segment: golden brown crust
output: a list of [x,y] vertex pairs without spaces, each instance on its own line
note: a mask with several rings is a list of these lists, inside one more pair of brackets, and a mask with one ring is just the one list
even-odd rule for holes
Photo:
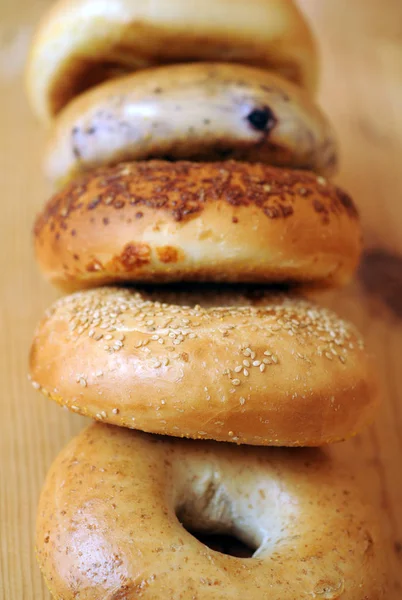
[[204,163],[149,161],[98,169],[69,184],[52,198],[37,219],[35,227],[35,250],[41,269],[51,281],[69,290],[115,282],[200,280],[262,282],[314,282],[323,285],[338,285],[349,281],[357,264],[361,249],[361,234],[356,208],[347,194],[321,177],[308,172],[279,169],[260,164],[251,164],[229,161],[218,163]]
[[317,72],[317,59],[315,45],[309,28],[292,0],[249,0],[247,4],[240,0],[169,0],[148,1],[144,0],[59,0],[52,7],[40,25],[32,46],[28,67],[28,91],[32,107],[39,118],[48,122],[73,98],[86,89],[116,75],[159,64],[202,61],[230,61],[277,71],[287,78],[311,90],[315,87]]
[[[321,598],[336,600],[383,600],[387,590],[387,556],[385,544],[371,510],[360,499],[354,482],[343,473],[342,467],[320,451],[237,447],[231,445],[160,438],[96,423],[85,430],[64,449],[51,467],[40,499],[36,532],[36,547],[39,564],[54,598],[73,600],[78,590],[80,599],[147,600],[241,600]],[[180,523],[191,531],[226,532],[237,536],[256,550],[256,558],[234,558],[212,550],[197,540]]]
[[123,289],[99,288],[60,299],[49,311],[37,329],[31,352],[30,369],[34,385],[49,397],[76,412],[113,424],[169,435],[260,445],[316,446],[340,440],[356,433],[371,417],[377,398],[373,372],[362,342],[356,330],[329,311],[297,298],[265,294],[247,297],[233,293],[224,295],[214,292],[172,297],[161,291],[150,296]]
[[310,170],[329,176],[336,169],[337,155],[333,132],[327,120],[305,91],[282,78],[263,70],[236,64],[214,63],[191,63],[143,70],[100,85],[75,98],[54,121],[46,157],[46,172],[51,180],[58,182],[67,180],[83,171],[96,167],[126,161],[160,158],[213,161],[228,158]]

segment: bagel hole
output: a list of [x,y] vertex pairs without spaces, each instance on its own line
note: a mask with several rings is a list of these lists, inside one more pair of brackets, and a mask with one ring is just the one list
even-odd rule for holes
[[182,525],[186,531],[200,542],[212,550],[228,556],[235,556],[238,558],[252,558],[253,555],[257,548],[253,548],[231,533],[221,533],[205,531],[200,531],[191,527],[187,527],[183,522]]
[[219,478],[215,478],[214,473],[209,473],[210,477],[204,477],[200,480],[193,479],[191,487],[187,490],[186,497],[176,507],[176,516],[178,521],[187,532],[205,546],[224,555],[240,558],[252,558],[258,549],[259,541],[251,529],[243,522],[243,527],[239,527],[233,516],[233,502]]
[[187,528],[183,525],[184,528],[194,537],[200,542],[209,548],[215,551],[225,555],[241,558],[251,558],[256,550],[257,549],[251,547],[235,536],[231,534],[211,533],[203,531],[194,531],[193,529]]

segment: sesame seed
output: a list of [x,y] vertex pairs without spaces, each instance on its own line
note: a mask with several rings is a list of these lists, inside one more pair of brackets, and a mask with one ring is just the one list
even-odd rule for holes
[[238,373],[242,371],[243,368],[242,365],[239,365],[234,368],[234,372]]
[[118,408],[113,408],[112,411],[113,414],[116,415],[120,413],[118,412],[120,412]]
[[232,385],[237,386],[239,386],[241,382],[240,381],[239,379],[232,379],[231,381]]
[[81,377],[79,380],[80,385],[84,387],[88,386],[87,385],[87,382],[85,378]]
[[261,365],[261,361],[258,360],[254,360],[252,364],[252,365],[257,367]]
[[261,364],[259,367],[260,371],[263,372],[265,371],[266,367],[266,365],[265,364]]
[[243,370],[243,374],[246,378],[247,377],[249,376],[249,372],[245,367]]

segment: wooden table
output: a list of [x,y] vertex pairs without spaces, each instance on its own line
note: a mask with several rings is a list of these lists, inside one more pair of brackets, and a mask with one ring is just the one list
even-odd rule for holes
[[[356,439],[332,448],[333,454],[347,460],[366,494],[379,508],[391,549],[390,560],[391,600],[401,599],[402,538],[402,258],[402,172],[402,3],[398,0],[302,0],[302,4],[308,14],[322,47],[323,71],[320,100],[337,128],[342,146],[342,167],[339,180],[354,196],[361,210],[368,251],[356,283],[345,291],[327,293],[322,299],[359,325],[375,352],[382,386],[383,404],[374,426]],[[0,600],[50,599],[36,565],[33,549],[33,529],[38,494],[47,469],[58,451],[84,425],[85,420],[64,411],[34,392],[27,380],[27,357],[35,323],[45,308],[56,296],[56,292],[43,282],[34,264],[31,245],[31,231],[34,215],[47,196],[40,166],[45,136],[30,114],[22,90],[22,69],[33,25],[52,0],[16,0],[0,4],[0,152],[1,212],[0,260],[2,277],[0,322],[2,331],[0,357]]]

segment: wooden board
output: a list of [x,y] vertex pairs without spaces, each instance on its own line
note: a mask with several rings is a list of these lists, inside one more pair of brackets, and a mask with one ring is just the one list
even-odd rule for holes
[[[332,448],[333,454],[347,460],[368,497],[378,506],[390,546],[390,578],[392,590],[388,600],[401,599],[402,543],[402,293],[402,234],[402,3],[397,0],[302,0],[303,5],[319,38],[322,51],[323,76],[320,100],[337,128],[342,146],[342,168],[339,180],[354,196],[361,210],[369,253],[356,283],[345,291],[325,294],[322,300],[353,320],[363,331],[376,354],[382,388],[383,404],[374,426],[356,439]],[[33,25],[52,0],[14,0],[0,4],[0,146],[1,220],[0,253],[1,274],[0,423],[0,600],[49,600],[35,561],[33,546],[34,517],[39,490],[47,469],[57,452],[86,421],[63,411],[34,392],[27,381],[27,357],[35,323],[45,308],[56,296],[56,292],[43,282],[34,264],[31,248],[31,228],[35,213],[45,200],[48,192],[39,169],[45,136],[30,114],[22,90],[22,68]]]

